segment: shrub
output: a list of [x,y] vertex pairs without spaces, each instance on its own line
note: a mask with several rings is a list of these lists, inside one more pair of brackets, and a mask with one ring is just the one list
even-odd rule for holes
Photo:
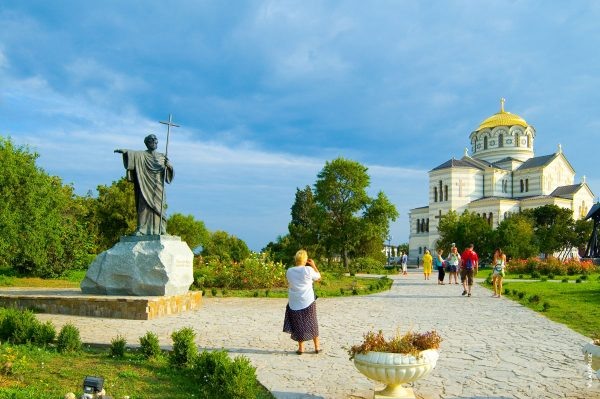
[[145,358],[158,358],[162,356],[162,351],[160,347],[159,340],[158,336],[155,333],[148,331],[145,335],[139,338],[140,346],[140,351]]
[[258,291],[254,291],[253,294],[254,297],[258,297],[259,296],[259,292]]
[[39,322],[32,311],[28,310],[23,311],[15,308],[8,308],[3,311],[2,315],[2,319],[0,323],[0,340],[8,341],[14,344],[22,344],[32,341],[34,331]]
[[353,288],[352,291],[352,295],[358,295],[359,293],[357,288]]
[[525,296],[525,292],[520,291],[519,293],[518,291],[518,295],[517,293],[519,299],[523,299]]
[[544,312],[548,311],[548,310],[551,306],[549,302],[544,302],[542,305],[542,311]]
[[195,337],[195,333],[192,328],[186,327],[172,333],[171,337],[173,341],[173,349],[169,357],[170,364],[176,367],[188,367],[192,365],[194,360],[197,355],[197,347],[194,341]]
[[211,288],[211,294],[213,297],[217,296],[217,289],[215,288]]
[[529,302],[534,304],[539,303],[540,300],[540,296],[536,294],[534,295],[532,295],[528,300]]
[[579,278],[582,280],[588,280],[588,275],[586,274],[582,274]]
[[66,323],[61,329],[58,335],[57,340],[57,348],[59,352],[64,353],[72,352],[76,352],[80,350],[82,345],[80,338],[80,334],[78,329],[72,323]]
[[518,278],[521,279],[525,278],[524,277],[524,275],[523,274],[519,274]]
[[271,290],[267,289],[265,291],[265,297],[269,297],[270,293],[270,291]]
[[38,345],[42,346],[46,346],[53,342],[56,337],[56,330],[54,326],[51,321],[47,321],[46,323],[42,323],[38,322],[34,327],[33,334],[33,342]]
[[341,296],[344,296],[345,295],[345,291],[343,287],[342,289],[340,286],[340,292]]
[[575,283],[582,283],[582,280],[579,278],[578,277],[575,281]]
[[226,289],[222,289],[222,296],[224,297],[228,295],[228,290]]
[[254,399],[259,396],[259,386],[256,379],[255,369],[247,358],[242,356],[235,358],[232,362],[225,351],[205,352],[199,354],[194,363],[194,369],[201,384],[200,397],[208,399],[218,398]]
[[553,280],[555,277],[555,275],[551,273],[547,275],[548,279]]
[[542,276],[540,280],[541,282],[545,282],[549,279],[545,276],[544,276],[543,277]]
[[569,281],[569,279],[568,278],[564,278],[560,281],[563,283],[568,283]]
[[536,279],[540,278],[540,276],[541,276],[539,272],[535,271],[531,273],[531,278]]
[[512,295],[517,295],[518,293],[516,289],[512,289],[512,291],[511,289]]
[[116,336],[116,337],[111,340],[111,344],[109,350],[110,354],[112,357],[121,358],[125,357],[126,345],[126,340],[123,336],[119,335]]
[[511,291],[509,288],[504,288],[504,291],[505,295],[510,295]]
[[380,272],[384,266],[383,262],[373,258],[367,257],[360,257],[362,258],[357,258],[353,260],[349,266],[351,273],[367,273],[372,274]]

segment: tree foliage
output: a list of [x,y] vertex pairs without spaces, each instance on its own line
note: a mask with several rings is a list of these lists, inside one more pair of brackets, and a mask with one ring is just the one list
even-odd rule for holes
[[489,257],[493,251],[492,229],[487,220],[474,213],[466,211],[459,215],[454,211],[451,211],[447,214],[442,216],[439,223],[438,229],[440,236],[436,244],[436,248],[442,248],[447,252],[454,242],[460,252],[470,244],[473,243],[480,257]]
[[124,177],[119,180],[114,182],[110,186],[100,185],[97,187],[98,195],[96,202],[95,222],[97,223],[98,234],[97,238],[99,250],[102,251],[112,247],[118,242],[121,236],[131,234],[136,230],[137,224],[137,213],[135,202],[133,183],[129,182]]
[[547,205],[540,207],[526,210],[521,213],[533,220],[536,242],[540,252],[544,254],[551,254],[554,252],[562,250],[575,241],[574,230],[575,227],[571,210],[559,207],[555,205]]
[[515,214],[510,217],[503,220],[499,225],[495,232],[495,244],[499,247],[510,257],[514,258],[525,259],[539,254],[539,250],[536,243],[533,220],[524,214]]
[[0,171],[0,230],[3,234],[0,238],[0,266],[14,268],[18,273],[43,277],[58,276],[70,269],[81,268],[87,264],[94,249],[90,230],[87,225],[86,218],[89,214],[88,203],[84,200],[79,200],[74,194],[72,186],[63,184],[58,177],[49,175],[35,164],[38,154],[29,150],[27,146],[15,146],[11,140],[0,137],[0,163],[3,167]]
[[294,203],[291,208],[291,221],[288,226],[289,234],[278,238],[277,243],[269,243],[266,248],[273,259],[288,262],[299,248],[307,249],[311,257],[331,259],[339,255],[343,260],[347,271],[349,258],[365,257],[380,258],[382,246],[389,232],[389,223],[397,218],[398,213],[395,207],[387,198],[383,192],[378,193],[377,197],[371,198],[367,193],[370,182],[366,167],[357,162],[340,158],[331,161],[327,162],[318,175],[313,191],[308,185],[303,189],[297,189]]
[[179,213],[175,213],[169,217],[167,225],[167,232],[170,234],[180,236],[182,240],[186,242],[189,247],[193,249],[201,245],[205,245],[210,238],[210,234],[205,225],[204,222],[196,220],[192,215],[184,215]]
[[230,235],[224,231],[216,231],[211,234],[209,239],[204,246],[201,254],[205,257],[212,257],[217,259],[222,262],[226,262],[231,261],[236,262],[240,262],[250,256],[250,251],[245,242],[237,237]]

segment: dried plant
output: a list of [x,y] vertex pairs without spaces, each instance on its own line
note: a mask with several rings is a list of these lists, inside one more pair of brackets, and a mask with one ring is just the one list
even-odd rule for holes
[[600,332],[598,332],[592,335],[593,344],[595,345],[599,345],[600,347]]
[[389,340],[386,340],[381,330],[377,333],[370,331],[363,335],[363,342],[359,345],[352,346],[348,351],[351,360],[359,353],[366,353],[370,351],[394,353],[409,354],[418,357],[421,351],[429,349],[438,349],[442,340],[441,336],[434,330],[423,333],[408,332],[402,335],[398,333]]

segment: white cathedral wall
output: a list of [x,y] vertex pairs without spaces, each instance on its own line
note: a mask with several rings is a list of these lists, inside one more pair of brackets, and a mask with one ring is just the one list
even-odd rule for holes
[[585,217],[593,205],[594,203],[594,198],[592,194],[585,188],[580,190],[574,195],[572,203],[573,211],[573,216],[574,220],[584,219]]
[[544,195],[548,195],[558,187],[574,184],[575,173],[569,166],[566,160],[562,157],[558,157],[544,168],[542,180],[543,180],[542,186],[542,191]]

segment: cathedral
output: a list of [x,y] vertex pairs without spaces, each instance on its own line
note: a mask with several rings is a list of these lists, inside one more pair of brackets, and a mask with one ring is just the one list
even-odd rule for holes
[[459,159],[452,158],[429,171],[429,205],[410,210],[409,261],[415,262],[422,257],[425,248],[434,249],[439,235],[437,229],[439,219],[451,210],[461,214],[466,210],[481,216],[494,228],[507,217],[522,210],[553,204],[564,208],[571,209],[575,220],[585,218],[594,201],[594,195],[585,181],[585,175],[580,183],[575,183],[575,171],[563,153],[559,143],[556,153],[539,156],[534,156],[535,129],[519,116],[504,110],[504,99],[502,99],[500,111],[486,119],[469,136],[471,150],[465,149],[464,156]]

